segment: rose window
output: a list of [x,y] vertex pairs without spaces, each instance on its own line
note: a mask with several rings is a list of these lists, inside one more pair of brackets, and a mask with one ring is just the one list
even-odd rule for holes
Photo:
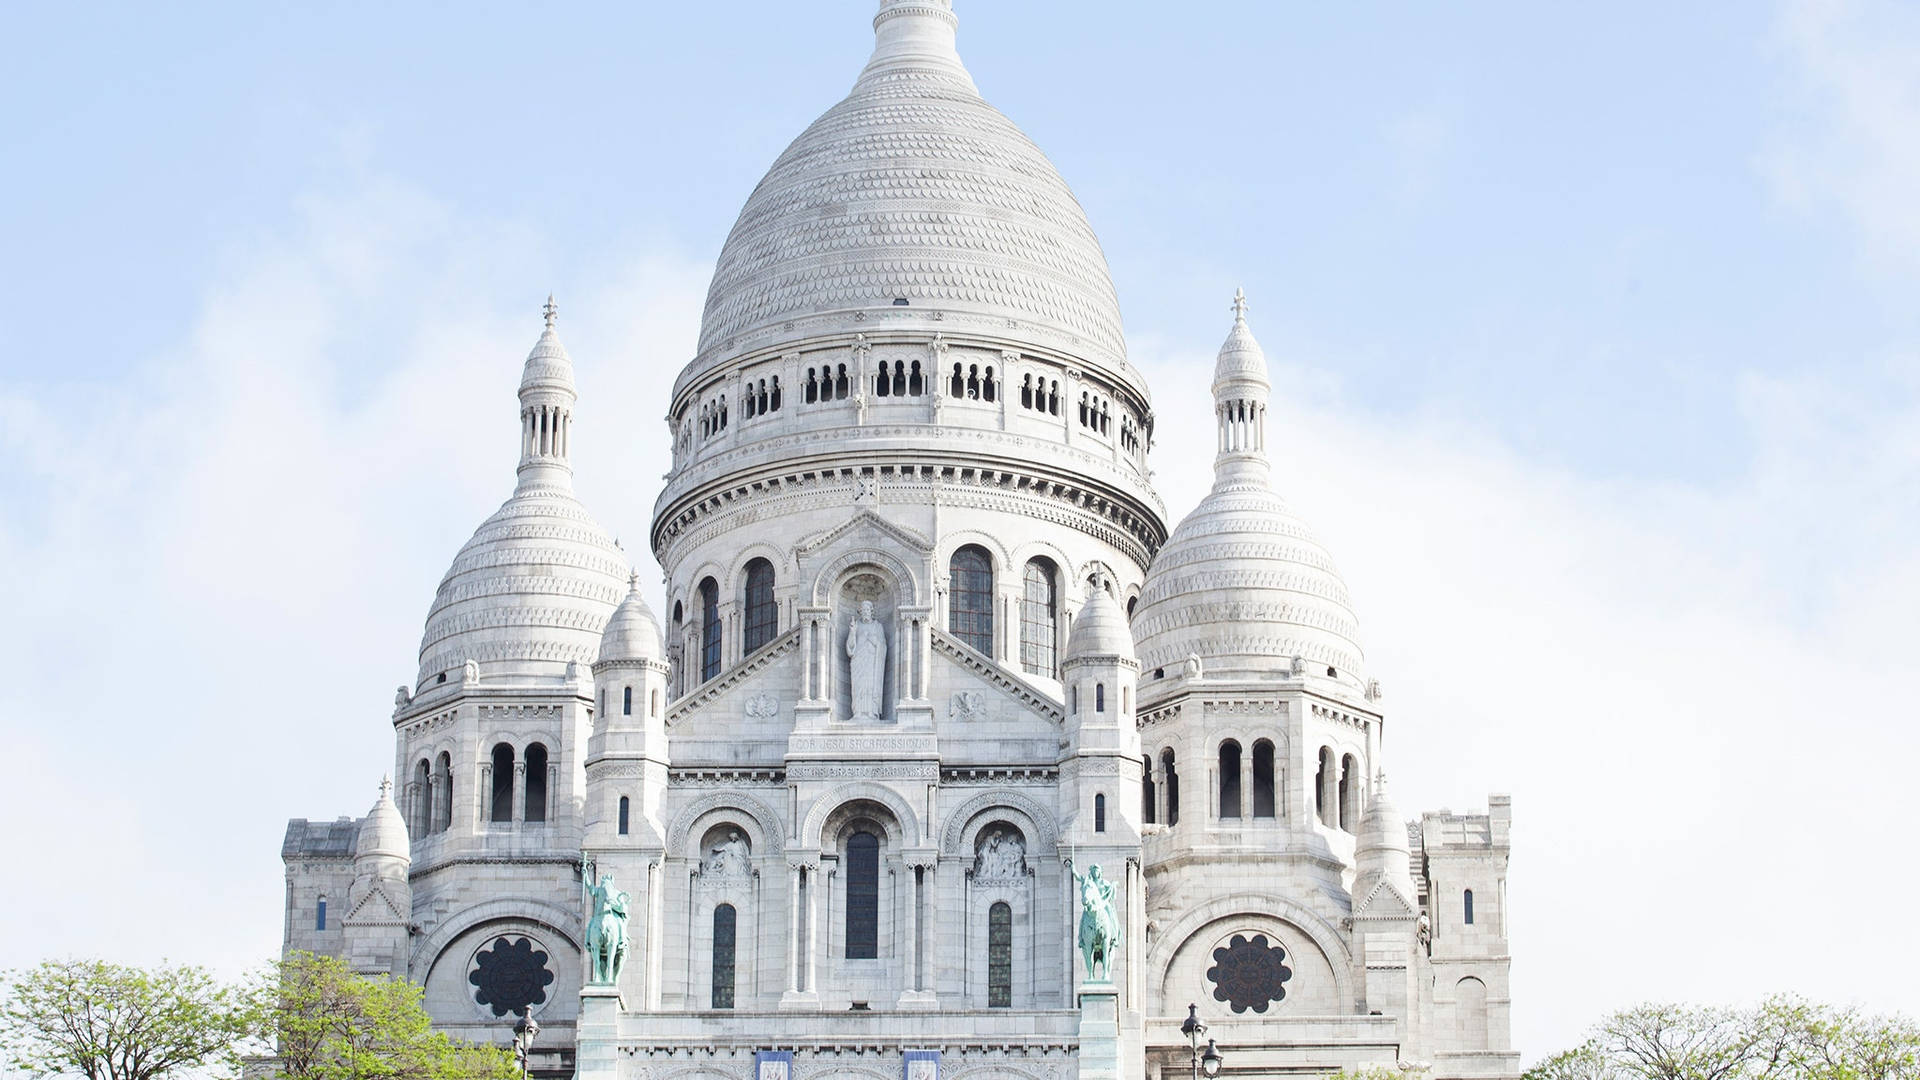
[[1236,1014],[1250,1009],[1257,1013],[1265,1013],[1270,1003],[1285,998],[1285,982],[1291,978],[1292,972],[1285,962],[1286,956],[1284,949],[1269,942],[1265,934],[1254,934],[1251,938],[1236,933],[1227,945],[1215,949],[1212,954],[1214,965],[1207,971],[1207,978],[1214,984],[1213,997],[1228,1004]]
[[547,988],[556,978],[549,967],[549,956],[529,938],[504,936],[495,939],[475,954],[467,980],[474,988],[474,1000],[499,1018],[511,1014],[524,1015],[547,1000]]

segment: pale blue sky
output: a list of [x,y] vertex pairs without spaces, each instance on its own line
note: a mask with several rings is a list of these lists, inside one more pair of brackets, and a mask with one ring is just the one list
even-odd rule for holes
[[[1920,626],[1920,10],[1889,2],[1555,5],[1035,3],[959,0],[962,52],[983,92],[1046,149],[1084,204],[1111,262],[1132,346],[1161,410],[1154,466],[1175,517],[1205,485],[1204,374],[1241,284],[1276,373],[1277,482],[1317,521],[1348,575],[1393,718],[1388,752],[1402,809],[1479,806],[1490,789],[1515,793],[1515,1037],[1529,1058],[1569,1043],[1602,1010],[1654,995],[1734,1001],[1771,988],[1920,1012],[1910,977],[1920,943],[1900,916],[1868,941],[1843,924],[1869,881],[1920,891],[1905,832],[1917,814],[1912,654]],[[68,827],[8,829],[13,868],[116,869],[150,920],[101,935],[113,897],[63,898],[9,872],[0,903],[3,966],[72,950],[247,964],[278,948],[280,833],[288,816],[363,813],[391,756],[390,688],[410,676],[421,619],[453,551],[511,487],[515,376],[552,289],[581,382],[579,490],[639,559],[665,456],[659,393],[690,353],[706,275],[741,202],[784,144],[845,92],[869,50],[871,0],[799,4],[141,6],[12,5],[0,86],[0,585],[0,732],[19,759],[0,814]]]

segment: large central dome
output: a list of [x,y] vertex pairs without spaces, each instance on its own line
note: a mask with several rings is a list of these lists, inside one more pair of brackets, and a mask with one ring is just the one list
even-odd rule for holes
[[806,129],[780,156],[749,198],[719,257],[706,302],[698,357],[686,376],[695,376],[740,353],[803,336],[874,327],[875,317],[936,317],[1017,329],[1022,339],[1059,348],[1127,375],[1121,319],[1104,255],[1079,203],[1042,151],[1007,118],[982,99],[954,49],[955,18],[945,0],[893,0],[876,16],[877,49],[849,95]]

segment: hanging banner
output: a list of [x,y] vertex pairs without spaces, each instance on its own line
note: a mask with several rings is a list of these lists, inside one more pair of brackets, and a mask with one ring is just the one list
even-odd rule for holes
[[759,1051],[755,1057],[755,1080],[791,1080],[793,1056],[792,1052],[778,1051]]
[[938,1080],[939,1072],[940,1052],[936,1050],[905,1050],[904,1055],[903,1076],[904,1080]]

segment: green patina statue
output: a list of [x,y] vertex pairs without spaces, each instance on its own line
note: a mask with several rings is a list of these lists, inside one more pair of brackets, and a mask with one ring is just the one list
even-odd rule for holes
[[1088,982],[1110,982],[1112,975],[1112,958],[1119,950],[1120,943],[1118,922],[1114,907],[1114,884],[1104,878],[1098,865],[1091,866],[1085,876],[1073,871],[1070,859],[1066,864],[1079,892],[1082,911],[1078,930],[1078,941]]
[[611,873],[601,875],[598,884],[593,883],[594,864],[589,860],[584,862],[583,880],[588,911],[586,938],[589,985],[616,985],[627,956],[629,939],[627,930],[629,894],[616,889]]

